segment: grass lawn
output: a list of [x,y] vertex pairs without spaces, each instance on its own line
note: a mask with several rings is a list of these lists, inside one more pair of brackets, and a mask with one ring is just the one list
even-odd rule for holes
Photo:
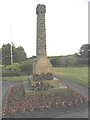
[[54,67],[53,70],[55,75],[60,77],[62,79],[70,80],[82,85],[87,86],[88,86],[88,67],[62,67],[58,68]]
[[[88,67],[63,67],[57,68],[59,67],[54,67],[53,70],[55,76],[59,76],[61,78],[59,79],[64,79],[73,81],[79,84],[86,86],[88,86],[88,82],[89,80],[89,83],[90,83],[90,81],[88,78]],[[7,77],[3,77],[2,80],[15,81],[23,81],[28,80],[29,75],[21,75],[23,76],[19,76]],[[90,85],[90,84],[89,84],[89,87]],[[90,70],[90,67],[89,68]]]
[[23,81],[28,80],[29,75],[21,75],[23,76],[19,76],[7,77],[2,77],[2,80],[13,81]]

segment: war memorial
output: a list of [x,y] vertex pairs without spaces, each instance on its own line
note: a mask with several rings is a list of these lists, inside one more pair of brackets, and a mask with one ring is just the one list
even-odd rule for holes
[[[22,85],[23,86],[18,85],[14,86],[11,87],[7,96],[6,97],[5,105],[3,111],[4,118],[5,117],[12,117],[18,114],[22,114],[21,113],[25,116],[26,115],[26,119],[28,117],[32,118],[37,114],[39,114],[35,117],[40,117],[41,113],[45,116],[46,114],[46,117],[51,114],[52,114],[52,111],[62,113],[63,111],[65,112],[75,110],[79,107],[83,108],[85,104],[86,106],[87,104],[87,98],[86,98],[79,93],[79,91],[75,91],[68,87],[69,86],[63,85],[60,81],[60,79],[55,77],[53,71],[52,65],[50,62],[49,58],[47,57],[46,34],[45,20],[46,6],[42,4],[38,4],[36,8],[37,20],[37,27],[36,46],[36,59],[33,60],[33,72],[32,76],[29,77],[28,80],[23,82]],[[28,112],[29,116],[28,115],[27,117],[26,112]],[[48,114],[47,112],[48,110]]]

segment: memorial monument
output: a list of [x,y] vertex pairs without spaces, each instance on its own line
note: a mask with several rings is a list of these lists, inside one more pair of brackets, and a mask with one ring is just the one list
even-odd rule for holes
[[33,70],[33,75],[28,78],[28,81],[25,81],[23,82],[25,93],[29,93],[29,94],[34,90],[42,90],[48,88],[46,89],[54,87],[53,85],[55,82],[58,87],[59,83],[58,85],[59,81],[54,81],[53,83],[54,78],[53,80],[52,68],[52,64],[50,62],[49,58],[47,57],[46,46],[46,33],[45,22],[45,18],[46,6],[42,4],[38,4],[36,9],[37,19],[37,29],[36,44],[36,59],[34,59]]
[[81,109],[85,108],[85,111],[88,104],[88,98],[81,95],[78,90],[75,91],[71,86],[69,87],[61,83],[60,79],[58,78],[53,77],[52,70],[52,66],[49,59],[47,58],[46,49],[46,40],[45,21],[45,15],[46,9],[45,5],[40,5],[40,3],[37,7],[36,11],[37,15],[37,39],[36,60],[33,67],[33,77],[31,76],[29,76],[28,80],[23,81],[23,85],[19,84],[14,85],[11,87],[9,89],[7,93],[3,107],[2,112],[3,117],[8,118],[13,118],[13,117],[17,118],[20,116],[21,119],[23,117],[21,116],[28,118],[42,118],[47,116],[47,118],[51,116],[51,118],[53,113],[53,119],[55,114],[56,117],[57,113],[58,113],[60,118],[60,114],[72,112],[73,111],[74,112],[81,111]]
[[36,40],[37,38],[36,49],[36,60],[33,67],[33,79],[36,80],[48,80],[53,79],[52,68],[52,66],[49,59],[47,58],[46,43],[46,33],[45,22],[45,18],[46,6],[42,4],[38,4],[36,9],[37,19],[37,36]]

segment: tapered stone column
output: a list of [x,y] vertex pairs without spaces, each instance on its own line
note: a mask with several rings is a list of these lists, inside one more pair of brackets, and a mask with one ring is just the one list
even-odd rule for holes
[[46,33],[45,22],[45,18],[46,6],[44,5],[38,4],[36,9],[37,19],[37,36],[36,51],[36,62],[34,64],[33,69],[33,73],[34,79],[51,79],[53,78],[52,71],[52,66],[49,59],[47,58],[46,45]]
[[41,5],[39,4],[36,9],[37,19],[37,40],[36,53],[37,57],[42,55],[46,56],[46,36],[45,23],[45,15],[46,9],[45,5]]

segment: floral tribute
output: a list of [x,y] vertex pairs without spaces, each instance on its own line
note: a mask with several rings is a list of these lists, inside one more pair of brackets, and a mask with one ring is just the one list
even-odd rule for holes
[[32,85],[31,90],[38,91],[44,90],[48,90],[49,88],[53,88],[53,86],[48,83],[47,83],[40,81],[38,82],[37,82],[33,84]]
[[47,74],[42,73],[41,75],[35,74],[34,76],[33,74],[33,79],[37,81],[40,80],[52,80],[53,78],[53,74],[48,72]]
[[59,90],[59,92],[51,92],[53,93],[48,92],[48,94],[36,94],[36,95],[34,94],[30,96],[26,96],[24,93],[24,91],[23,86],[19,85],[15,85],[10,88],[6,97],[5,102],[2,113],[3,113],[3,116],[12,115],[14,115],[16,113],[21,112],[25,113],[27,111],[31,112],[40,110],[40,109],[44,110],[42,109],[48,110],[53,109],[51,108],[58,109],[56,108],[63,110],[61,109],[65,109],[73,107],[75,108],[76,107],[79,105],[86,104],[88,100],[87,98],[82,96],[78,91],[73,91],[72,89],[68,88],[65,89],[67,90]]

